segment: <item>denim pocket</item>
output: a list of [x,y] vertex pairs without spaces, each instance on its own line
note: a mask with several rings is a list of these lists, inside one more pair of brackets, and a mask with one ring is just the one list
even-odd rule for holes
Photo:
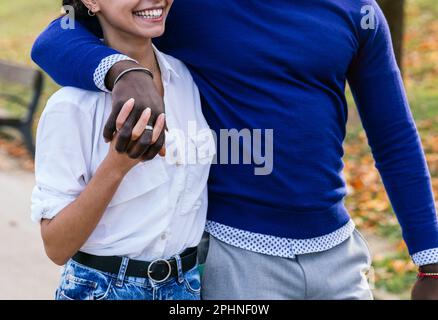
[[93,300],[93,295],[94,291],[97,287],[97,283],[86,279],[80,278],[75,276],[68,272],[64,277],[61,286],[58,291],[57,300]]
[[70,260],[66,267],[60,287],[57,291],[56,300],[102,300],[106,299],[110,292],[112,285],[112,278],[96,270],[83,266]]
[[184,276],[184,283],[188,291],[195,294],[200,294],[201,290],[201,285],[200,274],[198,266],[195,266],[194,268],[186,272]]

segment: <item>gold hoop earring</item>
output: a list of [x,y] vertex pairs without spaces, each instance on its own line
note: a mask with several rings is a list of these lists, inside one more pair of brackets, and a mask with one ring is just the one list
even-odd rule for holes
[[93,17],[97,14],[93,12],[92,12],[89,8],[88,13],[88,15],[91,17]]

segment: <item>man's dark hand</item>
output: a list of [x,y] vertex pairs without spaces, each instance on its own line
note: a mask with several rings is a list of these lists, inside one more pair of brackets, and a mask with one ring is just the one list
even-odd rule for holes
[[[428,278],[424,277],[418,279],[415,284],[412,291],[412,300],[438,300],[438,279],[432,278]],[[433,264],[420,267],[420,272],[425,273],[438,273],[438,264]]]
[[155,144],[151,144],[152,138],[152,131],[146,129],[142,136],[134,144],[131,140],[131,134],[134,127],[143,112],[146,108],[151,108],[151,115],[149,125],[154,126],[157,118],[161,114],[165,112],[163,99],[157,90],[152,78],[144,72],[138,71],[133,71],[126,74],[119,80],[114,88],[111,86],[119,74],[128,68],[139,67],[139,65],[131,61],[121,61],[114,65],[110,70],[106,78],[106,85],[112,92],[112,96],[113,102],[112,111],[105,126],[103,135],[106,141],[112,141],[116,128],[116,120],[123,106],[129,99],[134,98],[135,102],[134,106],[129,116],[120,130],[116,147],[117,152],[127,152],[131,158],[141,158],[145,161],[153,158],[159,153],[164,156],[165,133],[163,129],[159,138]]

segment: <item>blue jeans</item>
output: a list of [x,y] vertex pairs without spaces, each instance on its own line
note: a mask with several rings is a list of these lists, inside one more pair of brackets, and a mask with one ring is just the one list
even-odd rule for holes
[[87,267],[71,260],[65,266],[61,279],[61,283],[56,292],[55,300],[200,300],[200,293],[201,287],[199,270],[197,266],[184,273],[180,269],[178,278],[170,278],[164,282],[160,283],[156,283],[152,280],[145,278],[129,277],[124,274],[129,259],[124,258],[119,274],[111,274]]

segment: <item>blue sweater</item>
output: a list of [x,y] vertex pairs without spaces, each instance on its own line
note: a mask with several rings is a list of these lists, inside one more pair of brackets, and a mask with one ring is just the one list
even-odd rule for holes
[[[209,185],[209,219],[233,227],[253,232],[297,239],[317,237],[334,231],[348,222],[349,216],[343,202],[346,192],[342,157],[348,111],[345,94],[346,82],[350,84],[375,160],[411,254],[438,246],[438,227],[429,173],[419,137],[408,104],[399,70],[395,61],[387,24],[381,11],[373,0],[278,0],[274,1],[187,0],[175,2],[168,21],[166,35],[155,42],[160,49],[186,63],[200,89],[204,113],[211,127],[217,131],[222,128],[274,129],[274,164],[272,174],[265,176],[254,176],[254,165],[213,165]],[[32,58],[60,84],[97,91],[92,75],[102,59],[117,52],[101,44],[89,27],[77,23],[75,30],[62,30],[59,21],[54,21],[35,42]],[[375,11],[375,28],[361,28],[365,14],[360,11],[364,5],[371,5]]]

